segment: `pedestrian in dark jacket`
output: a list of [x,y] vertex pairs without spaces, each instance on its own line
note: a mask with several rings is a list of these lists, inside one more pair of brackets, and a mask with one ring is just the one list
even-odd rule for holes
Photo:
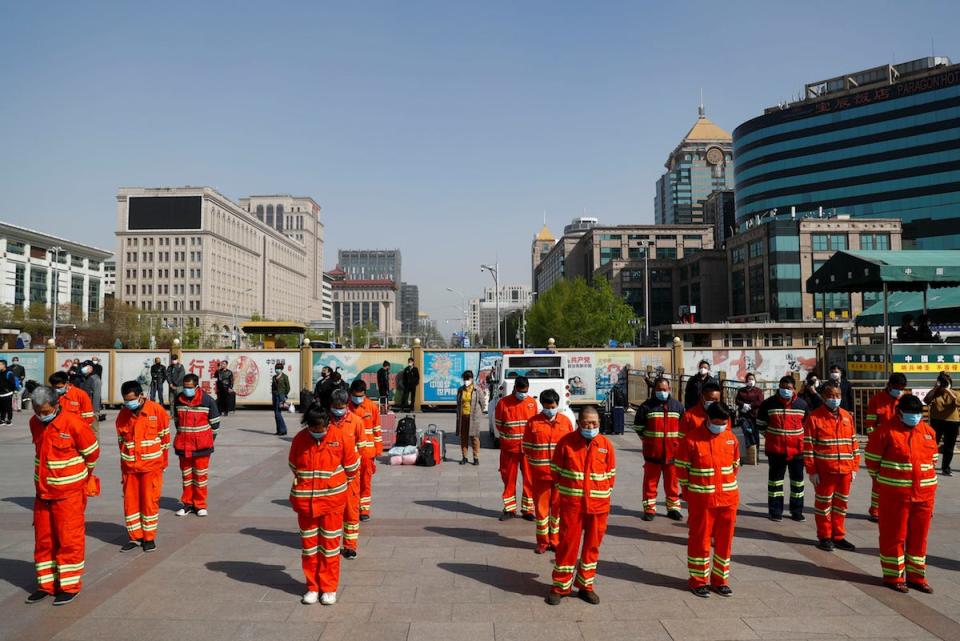
[[821,386],[818,377],[811,371],[807,376],[802,389],[798,396],[805,401],[808,407],[808,411],[812,413],[815,410],[823,403],[820,393]]
[[283,366],[280,362],[275,365],[275,373],[271,381],[271,389],[276,428],[275,434],[281,436],[287,434],[287,429],[283,415],[283,411],[286,409],[287,401],[290,391],[290,384],[288,376],[283,371]]
[[854,400],[852,386],[850,382],[846,379],[845,373],[841,367],[835,365],[830,368],[830,379],[838,383],[840,387],[841,395],[841,408],[846,410],[852,414],[854,411]]
[[755,465],[757,461],[757,451],[759,443],[759,435],[756,425],[757,413],[760,406],[765,399],[763,392],[756,385],[756,376],[752,373],[748,373],[745,377],[745,385],[738,390],[735,401],[740,426],[744,436],[744,442],[747,449],[745,457],[746,464]]
[[150,392],[150,401],[158,401],[162,406],[164,388],[167,381],[167,371],[161,361],[161,357],[155,357],[154,362],[150,370],[151,379]]
[[390,389],[390,368],[391,366],[389,361],[384,361],[381,368],[377,372],[377,382],[379,399],[383,410],[389,407]]
[[[171,409],[175,404],[176,398],[183,389],[183,383],[186,372],[184,366],[180,363],[179,358],[176,354],[171,354],[166,372],[166,380],[169,387],[169,398]],[[176,412],[171,412],[175,421],[176,419]]]
[[695,406],[700,402],[703,385],[710,381],[719,382],[710,373],[710,363],[702,359],[698,365],[698,373],[689,379],[686,386],[684,396],[684,403],[685,409],[689,409]]
[[227,360],[224,359],[219,362],[219,368],[217,371],[215,379],[216,383],[217,399],[218,408],[222,416],[227,416],[229,412],[233,409],[233,392],[234,378],[233,373],[227,366]]
[[414,406],[416,391],[419,385],[420,379],[420,373],[414,362],[414,358],[409,358],[407,367],[403,370],[403,394],[400,405],[407,411],[412,411]]

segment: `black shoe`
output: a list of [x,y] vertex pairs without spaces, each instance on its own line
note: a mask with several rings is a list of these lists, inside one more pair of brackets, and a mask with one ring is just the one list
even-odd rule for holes
[[479,465],[479,459],[476,457],[474,457],[472,463],[472,465],[477,466]]
[[868,521],[872,522],[873,523],[878,523],[879,520],[877,515],[868,515]]
[[775,514],[771,513],[770,515],[769,513],[769,518],[771,521],[778,522],[782,521],[782,514]]
[[791,513],[791,518],[793,521],[800,522],[806,521],[806,516],[801,513]]
[[643,521],[653,521],[655,518],[655,513],[646,512],[645,511],[641,517]]
[[944,469],[943,471],[942,469],[942,475],[945,476],[952,476],[952,470],[948,469]]
[[139,540],[130,540],[125,544],[121,547],[120,552],[127,552],[135,549],[140,547],[141,543]]
[[546,603],[550,605],[558,605],[561,601],[564,595],[558,593],[553,591],[551,591],[545,599]]
[[352,559],[357,557],[357,551],[353,549],[344,548],[340,551],[342,556],[347,559]]
[[581,588],[578,592],[578,597],[582,600],[592,605],[596,605],[600,603],[600,599],[598,595],[592,590],[586,590]]
[[852,552],[856,551],[856,546],[845,539],[840,539],[832,541],[834,547],[840,550]]
[[535,517],[534,514],[528,513],[522,515],[523,520],[531,522],[535,521]]
[[696,596],[704,598],[708,598],[710,594],[708,587],[704,586],[700,586],[695,588],[691,588],[691,592]]
[[157,548],[156,541],[150,540],[152,541],[143,541],[142,548],[145,553],[154,552]]
[[30,604],[38,603],[43,600],[47,597],[52,595],[48,592],[41,590],[37,590],[31,594],[26,598],[25,603]]
[[516,514],[515,512],[511,512],[504,510],[499,518],[500,522],[505,521],[515,518]]
[[460,465],[464,465],[468,463],[468,459],[465,457],[463,457],[459,463]]
[[71,593],[61,592],[56,595],[53,605],[55,606],[59,606],[68,604],[74,600],[80,593]]
[[370,515],[366,514],[362,514],[359,518],[360,521],[363,522],[370,520]]
[[928,583],[924,582],[907,581],[908,588],[916,590],[926,594],[933,594],[934,590]]
[[830,552],[834,551],[835,545],[833,541],[829,539],[820,539],[817,545],[819,549]]
[[728,597],[732,596],[732,589],[727,585],[722,585],[714,588],[714,591],[721,596]]
[[682,513],[678,510],[668,510],[667,515],[668,518],[675,521],[682,521],[683,519]]

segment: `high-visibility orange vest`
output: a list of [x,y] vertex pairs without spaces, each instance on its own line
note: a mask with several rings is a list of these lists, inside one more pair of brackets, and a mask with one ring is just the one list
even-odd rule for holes
[[167,452],[170,446],[169,416],[161,404],[146,399],[139,411],[134,412],[124,407],[117,416],[116,425],[121,462],[121,471],[125,473],[136,473],[165,469],[167,462]]
[[360,405],[356,405],[350,400],[349,405],[350,411],[362,420],[364,427],[363,447],[358,441],[357,445],[361,456],[366,459],[374,458],[382,453],[382,433],[381,422],[378,404],[365,397]]
[[896,419],[896,411],[899,397],[895,398],[890,395],[887,390],[883,390],[869,398],[866,413],[864,419],[864,424],[865,430],[868,435],[872,434],[876,428],[891,420]]
[[600,514],[609,512],[611,496],[616,474],[615,452],[612,443],[604,436],[599,434],[591,439],[585,439],[578,430],[561,438],[555,448],[551,464],[552,477],[557,484],[561,507],[574,507],[590,514]]
[[808,408],[807,404],[795,394],[790,400],[785,402],[778,393],[764,400],[759,409],[756,423],[759,430],[765,432],[765,453],[772,454],[785,455],[789,460],[803,453],[804,427],[804,422]]
[[82,419],[88,425],[92,425],[95,417],[90,396],[83,390],[73,385],[68,385],[65,392],[60,398],[60,406],[61,410],[75,415]]
[[804,427],[804,463],[808,474],[822,473],[845,474],[856,472],[859,468],[860,459],[858,450],[859,446],[852,414],[839,407],[836,415],[825,405],[821,405],[807,417]]
[[537,402],[532,396],[528,396],[522,400],[518,400],[515,393],[500,399],[497,404],[495,411],[495,423],[499,436],[501,450],[508,452],[520,452],[522,448],[522,440],[527,421],[538,413]]
[[878,492],[900,496],[913,501],[928,501],[934,498],[938,480],[935,467],[938,456],[938,447],[935,432],[924,420],[912,428],[907,427],[896,417],[875,429],[871,436],[865,454],[866,464],[869,472],[876,481]]
[[348,410],[345,414],[339,418],[332,414],[330,416],[331,420],[330,424],[342,430],[346,438],[351,441],[356,450],[361,453],[368,447],[372,448],[372,444],[368,444],[365,439],[365,430],[364,423],[360,416]]
[[551,479],[551,462],[556,445],[562,437],[572,432],[574,428],[568,417],[562,414],[558,413],[553,420],[548,419],[542,412],[528,420],[524,433],[522,443],[522,450],[528,463],[532,478],[545,481]]
[[299,513],[315,516],[343,510],[346,503],[348,482],[358,473],[360,458],[353,444],[353,440],[338,427],[330,425],[322,439],[315,439],[305,427],[294,437],[289,456],[289,465],[295,476],[290,495],[292,508]]
[[713,434],[705,424],[699,425],[686,434],[678,446],[675,462],[679,483],[683,491],[683,496],[691,510],[713,507],[736,506],[739,502],[739,491],[737,478],[740,462],[739,446],[737,438],[732,432],[729,420],[727,428],[719,434]]
[[35,446],[34,479],[38,498],[46,500],[60,499],[73,493],[84,490],[88,477],[92,472],[100,453],[97,439],[88,425],[75,414],[61,410],[50,423],[43,423],[35,416],[29,421],[32,439]]

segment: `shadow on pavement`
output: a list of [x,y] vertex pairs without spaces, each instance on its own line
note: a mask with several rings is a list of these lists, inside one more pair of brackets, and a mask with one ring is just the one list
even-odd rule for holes
[[86,535],[97,539],[105,543],[112,544],[112,543],[121,544],[128,540],[126,528],[118,523],[99,521],[88,521],[86,524]]
[[[630,539],[637,539],[669,543],[680,543],[685,544],[687,540],[687,535],[675,536],[638,528],[610,523],[609,520],[606,530],[606,535]],[[662,516],[658,518],[667,518]]]
[[685,591],[689,590],[686,579],[680,578],[643,569],[631,564],[622,562],[606,561],[601,558],[598,564],[597,573],[600,577],[607,577],[642,584],[659,585]]
[[437,567],[453,573],[505,591],[521,595],[536,596],[545,596],[550,590],[549,584],[538,581],[539,575],[506,568],[473,563],[438,563]]
[[282,499],[274,499],[270,502],[273,504],[285,507],[292,507],[288,498]]
[[534,544],[506,537],[492,531],[469,528],[444,527],[428,526],[423,529],[429,532],[463,540],[472,543],[479,543],[491,545],[498,547],[533,550]]
[[812,546],[816,544],[816,538],[813,533],[809,538],[801,538],[767,530],[763,530],[741,527],[738,523],[735,528],[735,537],[767,541],[773,540],[782,543]]
[[750,555],[742,555],[734,554],[731,564],[741,563],[755,567],[779,571],[792,575],[816,578],[837,579],[851,583],[866,585],[879,585],[881,581],[878,567],[878,576],[874,577],[863,573],[822,566],[809,561],[776,558],[772,556]]
[[280,545],[297,549],[301,549],[301,540],[297,533],[284,530],[276,530],[253,527],[248,527],[240,530],[240,533],[258,538],[269,543]]
[[34,507],[35,497],[31,496],[27,497],[6,497],[2,499],[2,501],[12,503],[17,505],[21,507],[32,511]]
[[173,497],[161,496],[159,500],[159,506],[161,510],[168,510],[174,512],[180,509],[181,505],[180,500]]
[[289,575],[283,566],[243,561],[216,561],[205,563],[206,568],[211,571],[224,573],[228,577],[236,581],[271,588],[280,589],[291,595],[300,595],[304,589],[303,584]]
[[611,516],[625,516],[629,517],[642,518],[644,512],[636,510],[631,510],[618,505],[612,505],[610,513]]
[[483,508],[460,501],[444,500],[418,500],[413,502],[418,505],[437,508],[452,512],[495,518],[499,517],[501,513],[497,511]]
[[36,574],[34,563],[18,559],[0,558],[0,578],[10,584],[16,587],[21,588],[27,591],[32,591],[36,585]]

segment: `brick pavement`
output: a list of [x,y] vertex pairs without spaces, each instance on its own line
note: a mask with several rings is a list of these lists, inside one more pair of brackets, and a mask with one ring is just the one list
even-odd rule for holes
[[[595,607],[570,598],[554,609],[542,602],[550,581],[550,555],[533,555],[534,525],[523,520],[499,523],[500,495],[496,450],[484,449],[479,468],[449,462],[437,468],[379,467],[374,486],[374,518],[361,526],[360,557],[344,564],[338,605],[330,607],[299,605],[302,583],[295,518],[286,501],[290,477],[285,462],[289,442],[275,437],[270,413],[248,411],[226,419],[210,469],[211,516],[206,519],[173,517],[180,484],[175,464],[167,470],[156,554],[117,552],[126,538],[122,523],[118,453],[107,438],[98,471],[104,492],[89,504],[85,588],[78,601],[64,608],[21,603],[34,584],[32,561],[32,448],[22,415],[0,433],[0,639],[113,640],[175,639],[409,641],[460,639],[508,641],[624,640],[821,639],[960,639],[960,563],[955,534],[960,528],[960,479],[942,477],[928,555],[930,581],[938,593],[898,595],[879,586],[876,527],[863,518],[869,489],[865,474],[854,484],[849,538],[860,547],[856,554],[826,553],[813,548],[812,490],[808,487],[808,522],[773,524],[765,518],[766,466],[748,467],[741,474],[742,500],[730,576],[735,597],[699,599],[686,592],[685,526],[660,518],[650,524],[640,521],[641,459],[638,440],[631,434],[615,438],[619,461],[613,513],[601,553],[596,589],[603,602]],[[453,422],[450,414],[421,414],[419,426],[434,422],[449,429]]]

